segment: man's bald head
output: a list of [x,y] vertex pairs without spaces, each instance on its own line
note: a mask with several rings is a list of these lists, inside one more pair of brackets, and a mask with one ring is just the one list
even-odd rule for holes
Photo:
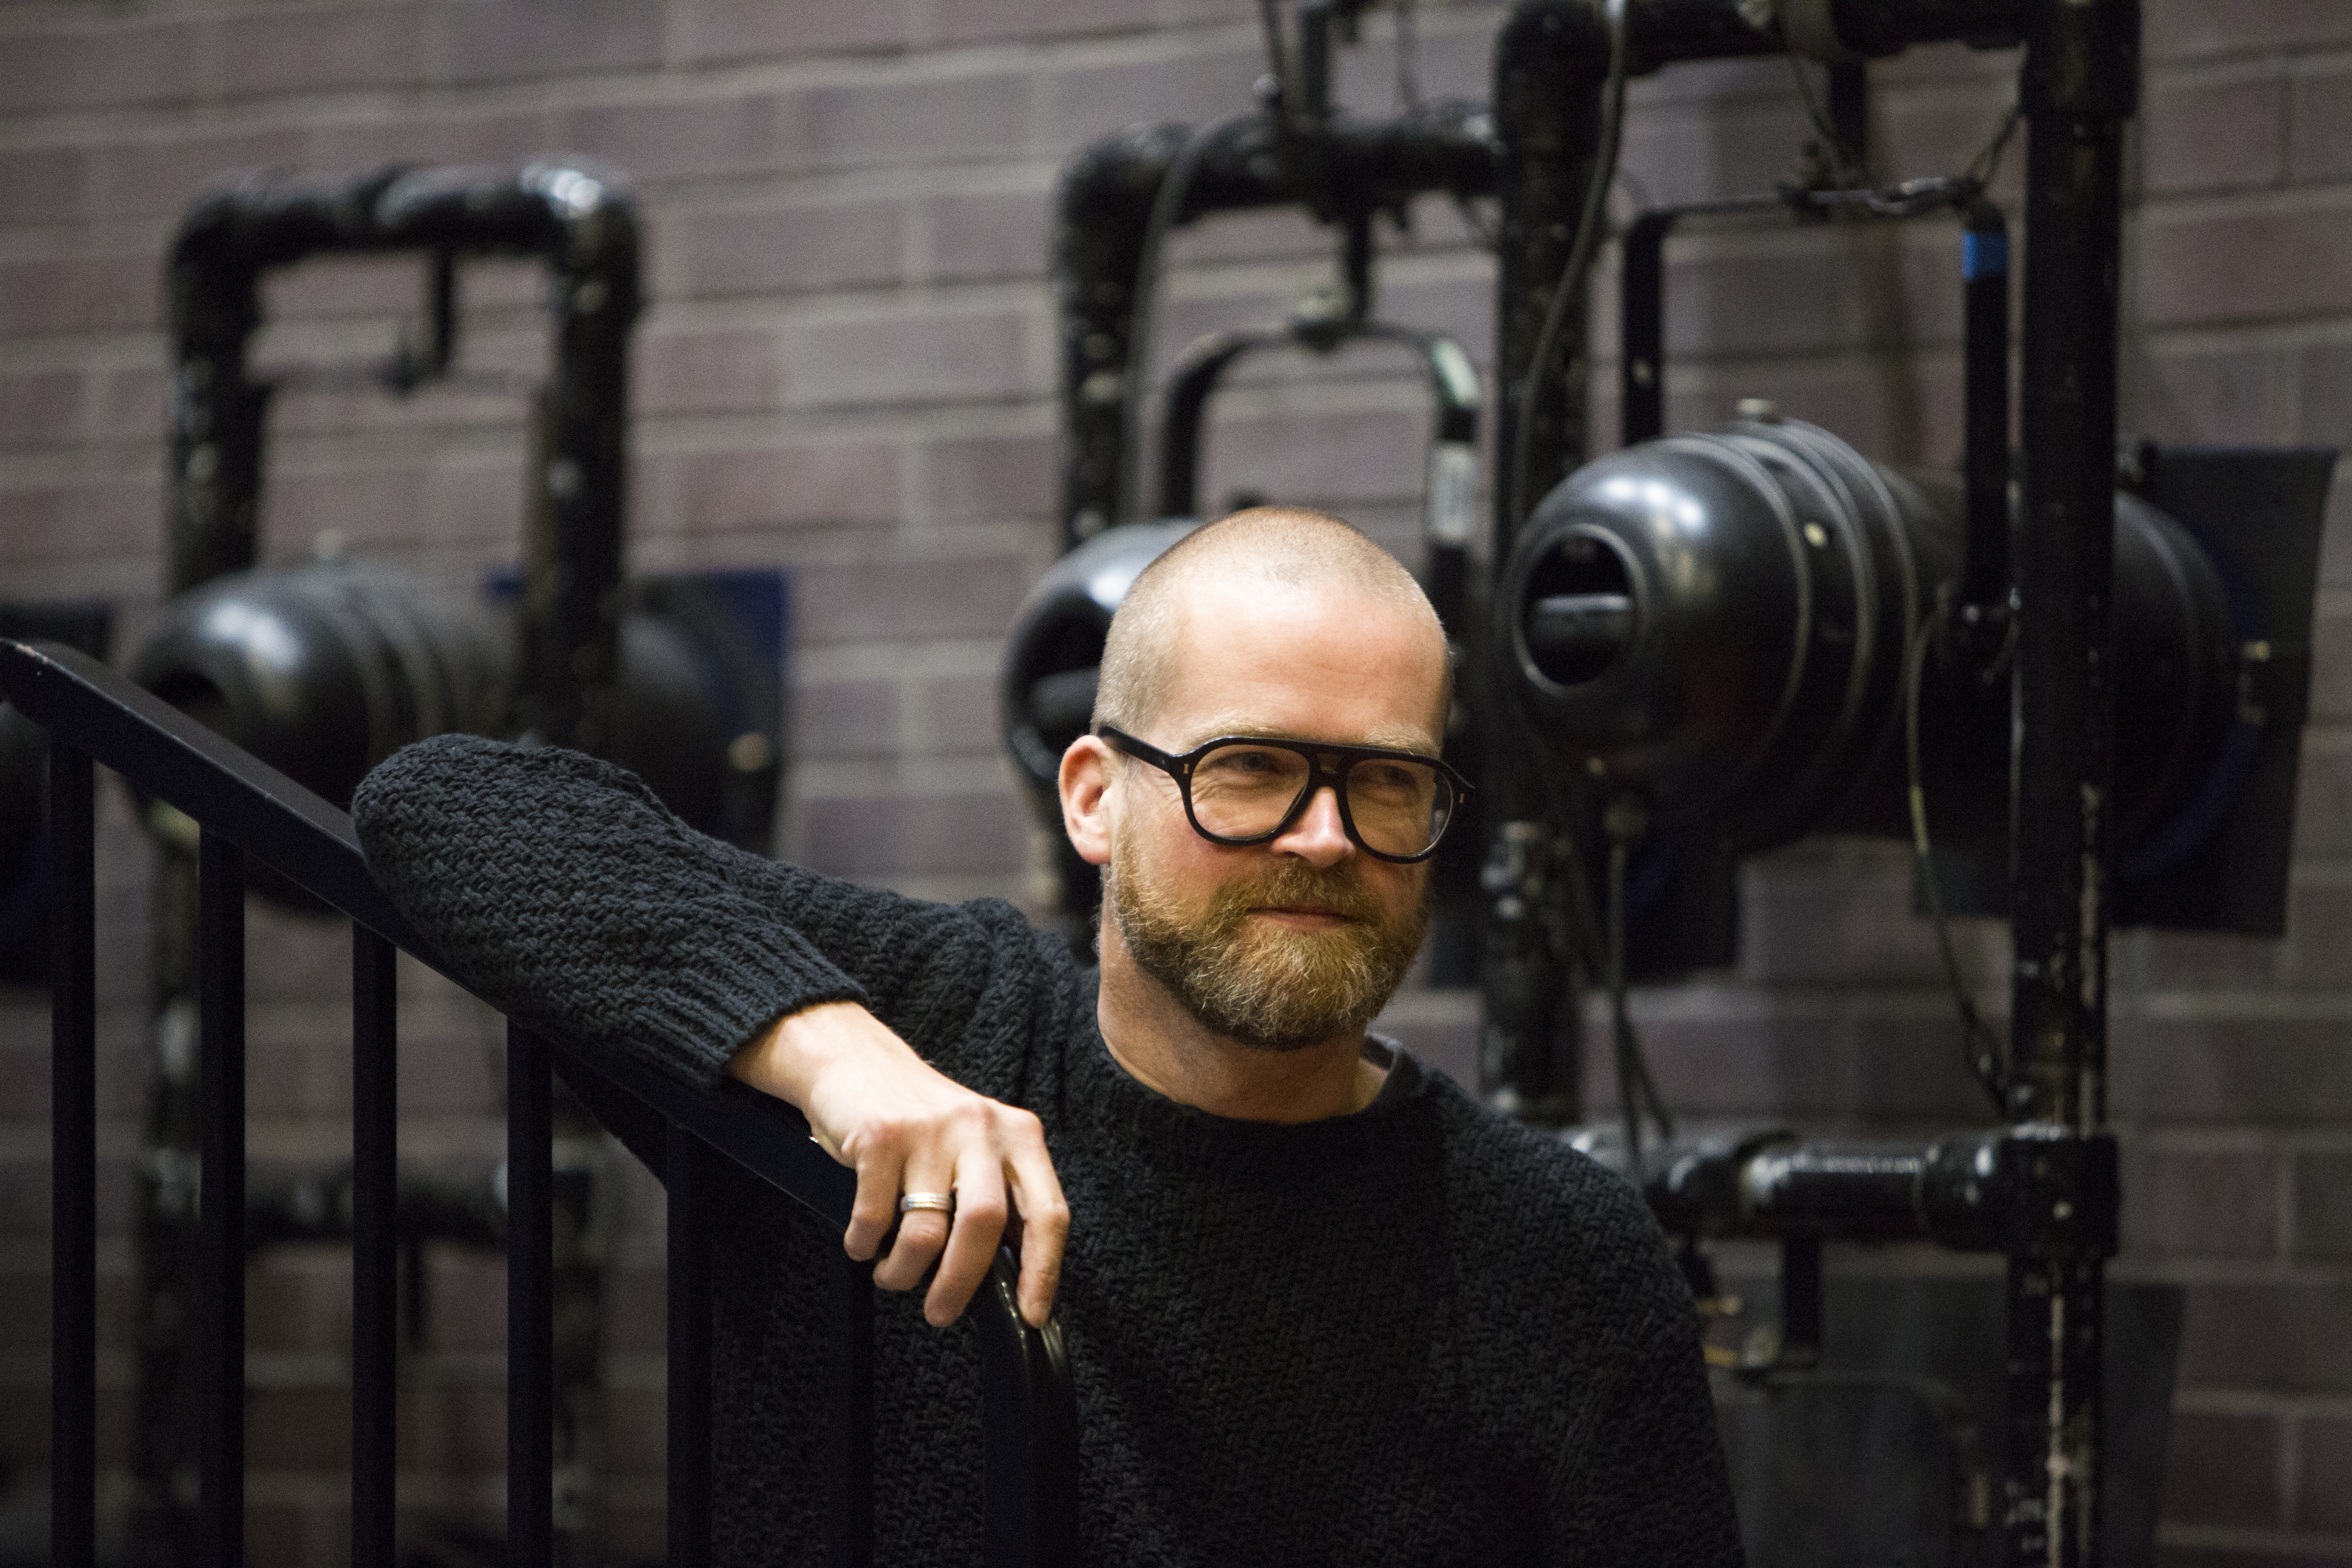
[[[1301,508],[1261,507],[1238,511],[1185,536],[1137,574],[1112,619],[1103,656],[1093,721],[1139,732],[1162,708],[1172,681],[1171,653],[1185,603],[1194,589],[1210,583],[1224,588],[1262,584],[1268,592],[1318,590],[1353,595],[1396,608],[1425,625],[1432,638],[1443,639],[1442,626],[1421,587],[1392,554],[1351,525],[1328,513]],[[1439,721],[1450,696],[1450,676],[1437,695]]]

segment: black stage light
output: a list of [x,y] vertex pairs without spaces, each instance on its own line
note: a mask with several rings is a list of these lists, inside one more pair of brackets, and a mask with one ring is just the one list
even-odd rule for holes
[[[1548,495],[1522,531],[1501,579],[1496,655],[1564,792],[1589,800],[1640,796],[1658,840],[1738,857],[1819,831],[1907,835],[1905,656],[1958,594],[1965,556],[1964,496],[1955,480],[1874,465],[1829,433],[1794,420],[1760,419],[1645,442],[1585,465]],[[2107,814],[2116,849],[2117,922],[2275,932],[2284,922],[2284,856],[2308,661],[2311,587],[2328,454],[2156,452],[2145,459],[2149,495],[2117,495],[2114,585],[2115,784]],[[1965,868],[2005,864],[2011,692],[1997,638],[1956,654],[1958,638],[1929,631],[1918,691],[1923,779],[1933,838],[1952,852],[1954,909],[1984,912],[2006,877]]]
[[1004,742],[1043,824],[1059,829],[1057,780],[1062,752],[1088,728],[1107,635],[1113,614],[1137,574],[1195,525],[1189,521],[1123,525],[1104,531],[1059,559],[1034,586],[1015,616],[1001,681],[1001,718]]
[[1050,845],[1061,933],[1081,957],[1091,962],[1095,952],[1094,915],[1101,899],[1098,871],[1078,857],[1061,829],[1057,781],[1061,754],[1089,727],[1109,622],[1133,580],[1155,558],[1196,526],[1190,521],[1127,524],[1106,529],[1060,558],[1034,585],[1015,616],[1000,683],[1000,719],[1003,741]]
[[[514,736],[513,578],[495,579],[482,598],[451,592],[387,565],[337,562],[232,573],[173,600],[131,664],[132,679],[328,800],[344,806],[368,770],[404,745],[439,732]],[[604,754],[635,772],[690,824],[745,847],[766,853],[782,760],[782,669],[788,615],[788,579],[781,571],[744,570],[667,574],[632,582],[621,629],[622,666]],[[142,802],[142,816],[159,835],[188,837],[184,823],[167,808]],[[256,868],[255,888],[301,905],[287,886]]]
[[490,609],[391,567],[370,563],[335,563],[257,569],[226,574],[171,601],[129,668],[132,679],[320,795],[342,807],[370,767],[414,740],[450,731],[496,734],[505,730],[512,694],[511,638]]

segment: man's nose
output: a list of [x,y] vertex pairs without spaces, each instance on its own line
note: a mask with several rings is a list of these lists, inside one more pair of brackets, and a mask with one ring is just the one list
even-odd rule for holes
[[1336,788],[1327,784],[1317,788],[1297,820],[1269,846],[1277,852],[1293,854],[1319,868],[1335,865],[1355,852],[1341,820]]

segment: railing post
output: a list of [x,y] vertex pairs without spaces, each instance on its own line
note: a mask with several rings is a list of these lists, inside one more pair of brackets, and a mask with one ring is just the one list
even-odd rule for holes
[[396,947],[356,921],[353,928],[352,1422],[352,1563],[354,1568],[391,1568],[394,1561],[395,1389],[397,1345]]
[[95,1464],[95,999],[94,772],[89,755],[51,740],[49,750],[50,828],[56,868],[52,985],[52,1443],[51,1561],[60,1568],[90,1568],[94,1561]]
[[507,1165],[508,1299],[508,1563],[511,1568],[551,1568],[552,1564],[553,1369],[552,1105],[550,1051],[546,1042],[522,1026],[509,1021],[508,1034],[508,1162]]
[[1066,1352],[1056,1323],[1034,1330],[1021,1317],[1017,1304],[1018,1261],[1009,1247],[1001,1247],[971,1314],[980,1338],[982,1362],[984,1455],[983,1556],[990,1564],[1059,1564],[1078,1562],[1077,1437],[1074,1409],[1058,1392],[1067,1387]]
[[836,1568],[864,1568],[872,1562],[873,1445],[873,1273],[871,1262],[859,1263],[842,1256],[835,1259],[834,1333],[837,1352],[835,1363],[833,1422],[834,1482],[829,1562]]
[[673,1121],[666,1125],[665,1173],[667,1199],[667,1556],[669,1568],[702,1568],[711,1561],[711,1297],[705,1208],[708,1165],[697,1137]]
[[200,841],[198,879],[199,1061],[201,1122],[199,1311],[198,1353],[201,1372],[199,1558],[209,1565],[242,1563],[245,1367],[245,904],[244,854],[228,841],[206,831]]

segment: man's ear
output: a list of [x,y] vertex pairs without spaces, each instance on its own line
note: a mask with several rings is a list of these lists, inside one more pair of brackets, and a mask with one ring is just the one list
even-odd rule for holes
[[1072,845],[1083,861],[1100,867],[1111,860],[1112,826],[1109,797],[1119,761],[1108,744],[1094,735],[1082,735],[1066,749],[1060,763],[1058,788],[1066,831]]

